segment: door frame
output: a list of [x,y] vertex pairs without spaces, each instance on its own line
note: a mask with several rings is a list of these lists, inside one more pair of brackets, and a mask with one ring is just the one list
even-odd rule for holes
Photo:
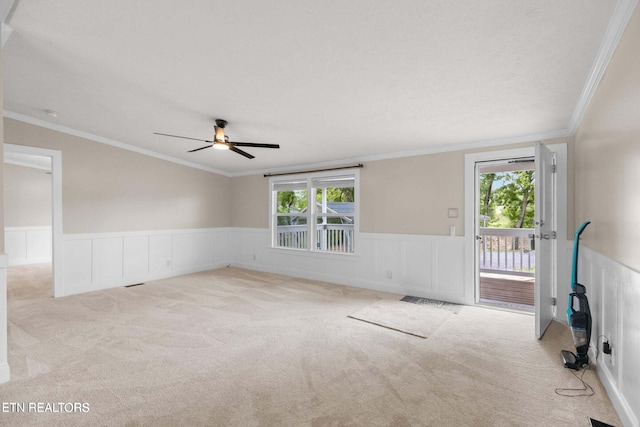
[[51,158],[52,202],[52,293],[54,298],[59,297],[64,295],[63,268],[64,264],[63,253],[62,188],[62,151],[4,143],[4,152],[10,152],[33,155]]
[[[535,155],[534,144],[527,147],[471,153],[465,155],[465,220],[465,304],[475,306],[476,280],[475,238],[476,202],[476,178],[475,166],[477,162],[508,159],[524,157],[531,157]],[[556,309],[556,318],[558,306],[563,307],[562,301],[566,302],[566,298],[558,297],[564,294],[568,295],[569,283],[568,268],[564,267],[569,265],[570,253],[564,249],[567,233],[567,182],[568,176],[567,143],[558,143],[546,145],[552,152],[556,153],[557,165],[555,197],[555,222],[557,226],[558,246],[556,253],[556,274],[554,278],[553,293],[557,300]]]

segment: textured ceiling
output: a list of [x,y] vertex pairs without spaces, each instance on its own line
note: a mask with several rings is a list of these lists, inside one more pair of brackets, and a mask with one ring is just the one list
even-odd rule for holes
[[[7,21],[13,32],[3,51],[3,68],[5,115],[53,124],[234,174],[385,156],[494,142],[570,134],[572,120],[590,78],[617,3],[612,0],[547,0],[459,1],[283,0],[271,3],[258,0],[109,0],[20,0]],[[281,150],[246,149],[257,157],[252,161],[233,153],[210,149],[187,154],[202,143],[153,135],[158,132],[212,140],[214,118],[228,119],[227,134],[231,140],[281,144]],[[48,116],[42,109],[58,110],[59,118]]]

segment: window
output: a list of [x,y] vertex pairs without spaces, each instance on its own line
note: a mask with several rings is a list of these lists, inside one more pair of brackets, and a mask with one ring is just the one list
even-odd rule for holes
[[354,253],[357,230],[358,192],[358,171],[337,175],[315,174],[277,179],[271,178],[272,247],[320,252],[343,253]]

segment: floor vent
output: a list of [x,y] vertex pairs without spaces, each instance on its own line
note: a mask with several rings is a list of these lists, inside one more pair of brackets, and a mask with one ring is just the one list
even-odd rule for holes
[[125,286],[126,288],[133,287],[143,285],[145,284],[143,283],[139,283],[135,284],[127,285]]

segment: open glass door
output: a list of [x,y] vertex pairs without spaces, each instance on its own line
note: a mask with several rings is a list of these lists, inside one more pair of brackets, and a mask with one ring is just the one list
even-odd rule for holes
[[537,142],[535,149],[535,175],[536,179],[535,192],[535,219],[534,236],[536,257],[535,264],[535,332],[537,337],[541,339],[554,316],[554,309],[555,301],[553,297],[555,270],[555,244],[554,240],[556,237],[554,219],[554,199],[555,155],[544,144]]
[[485,305],[532,313],[534,309],[534,287],[535,253],[530,245],[529,235],[534,233],[535,210],[534,195],[535,181],[533,156],[515,158],[476,163],[476,184],[478,195],[476,199],[476,217],[475,222],[478,245],[476,245],[476,302]]

